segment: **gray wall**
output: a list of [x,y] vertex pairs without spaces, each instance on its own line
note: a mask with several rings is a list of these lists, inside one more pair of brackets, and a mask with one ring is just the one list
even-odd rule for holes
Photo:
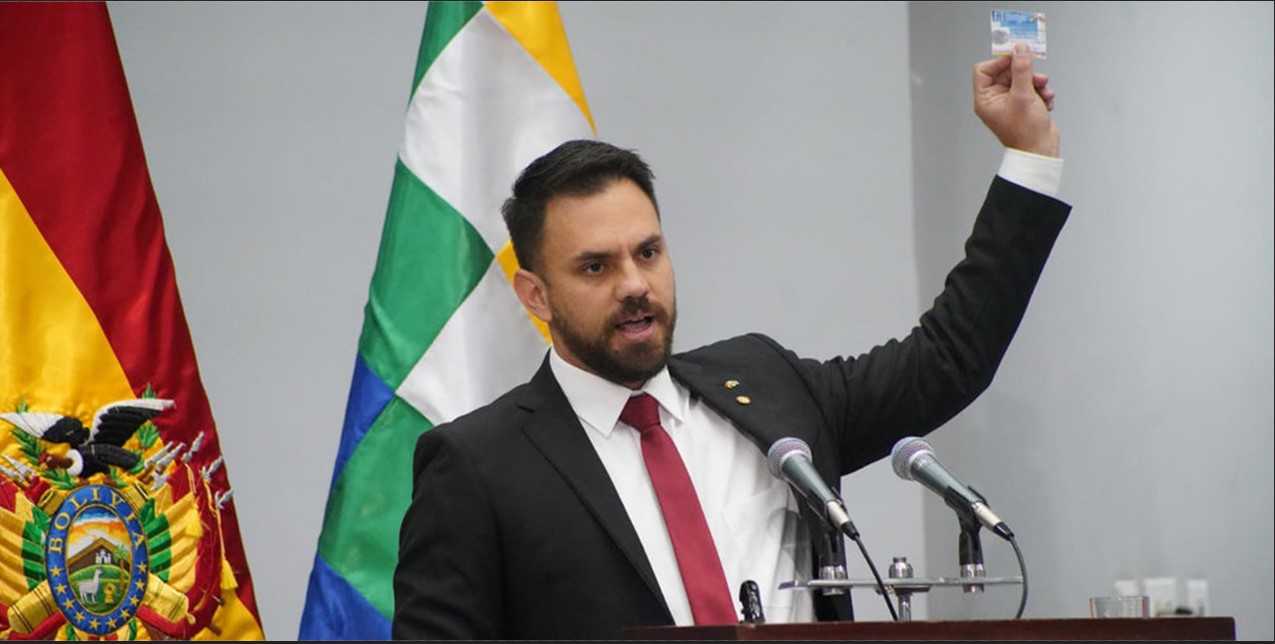
[[[1068,169],[1063,194],[1078,206],[993,390],[933,440],[945,463],[981,490],[1019,533],[1034,583],[1028,616],[1076,615],[1117,576],[1196,575],[1212,580],[1214,612],[1238,616],[1241,637],[1270,637],[1271,571],[1272,382],[1270,5],[1223,9],[1248,17],[1211,26],[1198,6],[1047,4],[1054,50],[1044,68],[1055,75]],[[809,356],[851,355],[910,328],[954,261],[1000,152],[969,111],[969,66],[987,56],[987,8],[978,4],[563,2],[560,9],[600,136],[643,152],[655,169],[682,298],[678,349],[749,329],[768,332]],[[109,3],[203,376],[218,423],[267,636],[294,639],[329,481],[424,13],[425,3]],[[847,504],[879,569],[904,554],[926,575],[956,573],[951,513],[880,463],[845,480]],[[979,598],[930,598],[930,616],[1012,615],[1018,592],[1001,589]],[[1015,574],[1007,546],[987,540],[989,574]],[[1127,15],[1140,18],[1132,34],[1112,35],[1102,21]],[[863,591],[857,602],[866,619],[885,618],[879,598]],[[869,575],[852,551],[852,576]],[[1258,30],[1231,43],[1236,28]]]
[[[988,50],[986,22],[968,19],[998,7],[1045,11],[1049,21],[1049,58],[1040,65],[1060,93],[1055,112],[1067,165],[1062,196],[1075,206],[1020,333],[992,389],[932,441],[950,468],[981,490],[1019,535],[1032,584],[1028,617],[1087,615],[1086,597],[1110,592],[1114,580],[1169,576],[1209,580],[1212,613],[1235,616],[1240,639],[1272,638],[1272,338],[1272,215],[1272,5],[1268,3],[1039,3],[921,3],[910,6],[917,253],[922,297],[951,262],[970,206],[981,199],[989,145],[978,121],[967,115],[968,60]],[[941,501],[925,499],[928,560],[953,560],[956,547],[956,523]],[[1013,606],[996,606],[957,595],[932,597],[931,615],[1002,615]],[[1011,572],[1018,567],[1008,544],[984,542],[989,568]]]

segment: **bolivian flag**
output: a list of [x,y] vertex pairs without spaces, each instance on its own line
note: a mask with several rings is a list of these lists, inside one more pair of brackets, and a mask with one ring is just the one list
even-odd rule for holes
[[243,639],[263,637],[216,430],[200,377],[108,12],[102,3],[0,3],[0,639]]

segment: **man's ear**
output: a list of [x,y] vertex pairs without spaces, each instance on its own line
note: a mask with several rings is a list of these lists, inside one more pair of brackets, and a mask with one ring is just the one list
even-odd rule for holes
[[546,284],[539,276],[523,268],[519,268],[514,274],[513,279],[514,289],[523,306],[539,319],[546,323],[551,321],[552,315],[549,305]]

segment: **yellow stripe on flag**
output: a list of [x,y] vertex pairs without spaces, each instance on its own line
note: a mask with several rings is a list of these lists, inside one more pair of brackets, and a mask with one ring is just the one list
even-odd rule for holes
[[[504,245],[496,256],[498,262],[506,278],[510,283],[512,288],[514,276],[519,267],[511,240]],[[528,316],[534,324],[537,329],[544,338],[546,342],[551,342],[547,325],[543,321],[535,317],[530,311],[526,311]]]
[[24,400],[31,410],[77,416],[87,422],[104,403],[135,397],[126,375],[91,308],[43,237],[5,173],[0,169],[0,276],[0,411],[12,411]]
[[233,592],[223,592],[222,597],[223,603],[215,614],[212,622],[209,627],[201,631],[194,637],[194,641],[241,641],[262,639],[262,631],[256,624],[256,618],[248,608],[241,601],[237,593]]
[[[30,516],[33,505],[24,495],[17,495],[14,500],[15,505],[13,513],[0,508],[0,570],[19,570],[23,568],[23,533],[26,527],[25,517]],[[30,591],[26,582],[25,576],[0,574],[0,606],[12,606]],[[9,454],[16,457],[18,454]]]
[[557,82],[577,105],[588,121],[591,129],[596,133],[596,127],[587,104],[582,86],[577,73],[556,2],[527,2],[508,1],[504,2],[486,2],[486,8]]

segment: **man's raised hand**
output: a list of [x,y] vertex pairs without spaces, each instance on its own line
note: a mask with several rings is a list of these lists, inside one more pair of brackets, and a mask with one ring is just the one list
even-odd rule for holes
[[1012,57],[1000,57],[975,64],[973,77],[974,112],[1004,146],[1046,156],[1057,157],[1059,153],[1059,132],[1049,113],[1053,108],[1055,96],[1046,75],[1033,73],[1033,60],[1026,44],[1016,44]]

